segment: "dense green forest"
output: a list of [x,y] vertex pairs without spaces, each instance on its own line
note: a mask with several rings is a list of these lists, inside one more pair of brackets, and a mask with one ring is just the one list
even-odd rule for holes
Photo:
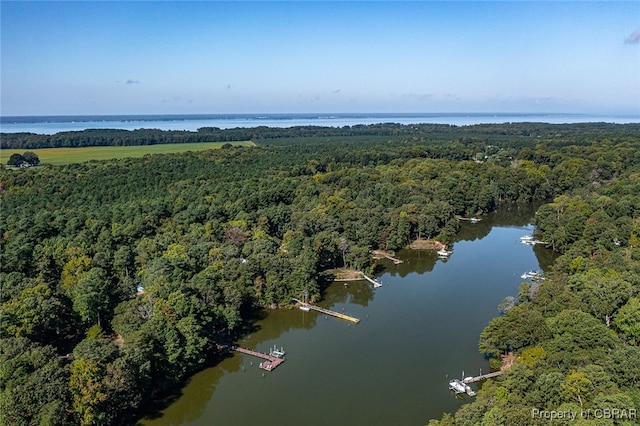
[[31,149],[39,147],[173,142],[222,140],[253,140],[258,147],[241,148],[0,171],[1,216],[0,423],[10,425],[49,424],[130,424],[143,406],[179,385],[190,374],[217,360],[218,345],[231,342],[258,310],[289,306],[291,297],[322,298],[321,272],[340,265],[367,271],[374,267],[371,249],[400,249],[416,238],[436,237],[444,242],[458,231],[457,215],[478,215],[515,201],[549,200],[536,215],[537,233],[563,254],[550,277],[537,288],[522,286],[516,305],[491,322],[480,337],[480,351],[496,358],[507,349],[515,351],[519,359],[506,375],[485,386],[475,401],[444,417],[439,424],[532,424],[531,407],[640,407],[640,302],[640,247],[640,125],[587,124],[558,125],[522,124],[464,126],[386,124],[343,128],[304,127],[285,129],[202,129],[198,132],[122,131],[101,130],[53,135],[2,135],[2,147]]

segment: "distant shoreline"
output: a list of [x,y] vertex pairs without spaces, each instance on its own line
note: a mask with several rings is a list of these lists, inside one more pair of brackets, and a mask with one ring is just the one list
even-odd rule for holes
[[618,124],[640,123],[640,115],[540,113],[332,113],[281,113],[277,114],[160,114],[138,115],[62,115],[40,116],[0,116],[0,133],[21,133],[52,134],[68,131],[81,131],[91,129],[113,129],[132,130],[144,128],[179,131],[196,131],[202,127],[216,127],[222,129],[234,128],[316,126],[337,127],[386,123],[411,124],[438,124],[458,126],[528,122],[534,122],[552,124],[569,124],[593,122],[602,122]]

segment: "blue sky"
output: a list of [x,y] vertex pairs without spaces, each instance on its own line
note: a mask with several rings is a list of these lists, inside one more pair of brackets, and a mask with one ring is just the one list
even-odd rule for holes
[[251,2],[177,1],[149,2],[5,1],[0,2],[1,22],[1,115],[209,113],[346,112],[534,112],[640,114],[640,1],[582,2],[485,1],[343,2]]

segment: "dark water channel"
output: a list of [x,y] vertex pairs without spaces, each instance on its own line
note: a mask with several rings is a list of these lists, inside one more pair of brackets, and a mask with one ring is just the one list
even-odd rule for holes
[[184,388],[181,395],[156,418],[142,420],[144,425],[342,425],[422,425],[446,412],[452,412],[466,401],[455,398],[448,389],[449,378],[489,371],[488,363],[477,349],[479,335],[490,319],[498,315],[497,306],[509,295],[516,296],[523,272],[533,269],[546,269],[553,260],[550,249],[521,245],[519,238],[532,232],[531,222],[535,205],[520,205],[486,216],[478,224],[465,223],[452,246],[454,252],[447,261],[439,260],[434,252],[405,250],[397,254],[405,262],[399,265],[384,260],[385,272],[378,277],[384,286],[375,290],[369,282],[335,283],[329,287],[320,305],[362,319],[357,325],[317,313],[293,309],[270,312],[258,325],[258,330],[238,343],[247,348],[267,352],[274,344],[287,350],[286,362],[271,373],[258,369],[259,360],[239,353],[194,376]]

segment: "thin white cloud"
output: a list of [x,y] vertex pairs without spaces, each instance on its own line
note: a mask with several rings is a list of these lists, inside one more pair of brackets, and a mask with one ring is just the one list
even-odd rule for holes
[[632,33],[625,39],[625,43],[628,44],[636,44],[640,42],[640,30],[637,30]]
[[419,101],[424,101],[432,99],[435,95],[432,93],[406,93],[402,95],[402,96],[406,98],[411,98],[415,99]]

